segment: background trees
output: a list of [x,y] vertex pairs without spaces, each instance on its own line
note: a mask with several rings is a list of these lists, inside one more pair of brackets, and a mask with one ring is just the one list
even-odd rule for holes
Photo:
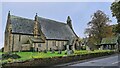
[[115,31],[120,34],[120,1],[118,2],[114,2],[112,3],[110,9],[111,7],[113,17],[116,17],[118,23],[115,28]]
[[91,17],[91,21],[89,23],[88,21],[88,25],[87,23],[88,27],[85,32],[85,35],[86,33],[89,37],[88,40],[89,46],[93,46],[90,48],[94,48],[95,46],[93,45],[99,45],[102,40],[102,38],[111,36],[112,34],[112,29],[109,24],[108,22],[110,22],[110,20],[108,16],[103,12],[101,10],[97,10]]

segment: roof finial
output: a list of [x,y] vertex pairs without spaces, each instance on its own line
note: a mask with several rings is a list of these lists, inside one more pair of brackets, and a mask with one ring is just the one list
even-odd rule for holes
[[10,14],[10,10],[8,13],[8,17]]
[[37,17],[37,12],[36,15]]
[[67,22],[71,22],[71,20],[70,16],[68,16],[67,21]]
[[37,21],[37,12],[35,16],[35,21]]
[[67,23],[70,27],[72,30],[72,24],[70,16],[68,16],[67,19]]
[[8,13],[8,20],[10,17],[10,10]]

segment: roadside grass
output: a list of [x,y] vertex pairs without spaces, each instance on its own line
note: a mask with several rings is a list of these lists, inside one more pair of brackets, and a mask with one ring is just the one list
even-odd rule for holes
[[96,50],[92,51],[84,50],[81,51],[81,50],[77,51],[74,51],[74,54],[78,54],[82,55],[83,54],[95,53],[106,52],[110,52],[114,50]]
[[37,58],[46,58],[60,56],[68,56],[66,55],[65,55],[65,51],[62,51],[62,54],[58,54],[57,50],[55,53],[52,53],[48,51],[47,53],[41,52],[15,52],[20,56],[22,57],[17,60],[23,60]]
[[[20,57],[21,55],[21,58],[15,59],[11,59],[11,58],[4,60],[3,59],[0,63],[3,62],[1,63],[15,62],[20,62],[33,59],[36,58],[52,58],[57,56],[70,56],[68,55],[66,55],[64,50],[63,52],[62,50],[62,53],[60,54],[58,54],[58,51],[55,51],[55,53],[51,53],[49,50],[47,53],[41,52],[12,52],[18,54]],[[106,52],[110,52],[113,50],[96,50],[92,51],[82,50],[77,50],[79,51],[75,50],[74,52],[75,53],[70,55],[82,55],[84,54],[95,53]],[[2,54],[1,52],[0,54]]]
[[36,58],[50,58],[58,56],[67,56],[65,53],[65,51],[62,51],[61,55],[60,53],[59,55],[57,51],[54,52],[56,53],[51,53],[49,50],[47,53],[41,52],[12,52],[15,53],[20,56],[21,56],[21,58],[15,59],[11,59],[11,58],[4,60],[1,61],[3,62],[0,62],[1,63],[14,62],[20,62],[33,59]]

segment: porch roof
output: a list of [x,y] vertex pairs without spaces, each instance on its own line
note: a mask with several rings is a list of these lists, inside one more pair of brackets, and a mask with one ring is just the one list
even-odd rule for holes
[[101,44],[101,45],[108,44],[110,45],[115,44],[117,43],[118,37],[111,37],[109,38],[103,38]]

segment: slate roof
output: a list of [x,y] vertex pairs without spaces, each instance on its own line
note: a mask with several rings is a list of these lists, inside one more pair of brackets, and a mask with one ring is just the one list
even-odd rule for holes
[[62,39],[67,40],[72,37],[75,37],[75,35],[72,30],[67,24],[60,22],[54,21],[52,20],[39,17],[38,18],[39,22],[41,26],[41,29],[43,33],[46,37],[48,39]]
[[29,19],[16,16],[11,15],[10,19],[11,18],[12,29],[12,33],[16,33],[29,34],[33,34],[34,22],[34,20]]
[[[65,23],[60,22],[44,18],[40,17],[38,17],[39,29],[41,29],[47,40],[48,39],[52,39],[65,40],[69,40],[69,39],[77,36],[75,34],[70,27]],[[34,20],[20,17],[12,15],[11,16],[12,29],[12,33],[16,33],[29,34],[33,34]]]
[[118,39],[118,37],[113,37],[109,38],[103,38],[101,44],[116,44]]

